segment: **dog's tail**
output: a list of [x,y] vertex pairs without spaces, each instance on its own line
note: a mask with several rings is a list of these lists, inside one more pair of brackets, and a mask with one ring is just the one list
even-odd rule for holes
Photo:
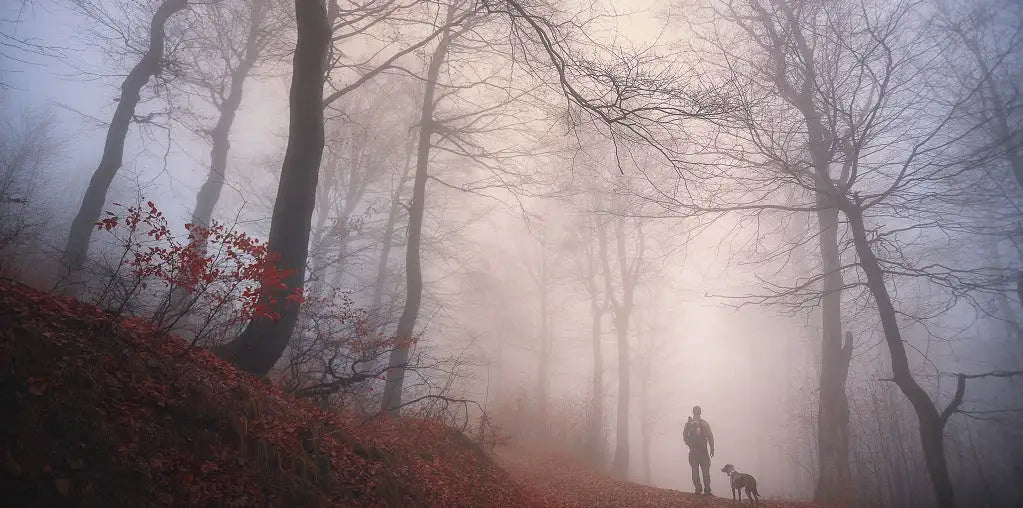
[[756,480],[752,479],[751,483],[750,488],[751,493],[754,495],[758,503],[760,497],[757,488]]

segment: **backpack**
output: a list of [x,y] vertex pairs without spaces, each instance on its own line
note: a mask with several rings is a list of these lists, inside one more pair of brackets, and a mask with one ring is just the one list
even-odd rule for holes
[[692,420],[687,422],[683,432],[684,442],[691,447],[703,448],[707,442],[706,432],[702,420]]

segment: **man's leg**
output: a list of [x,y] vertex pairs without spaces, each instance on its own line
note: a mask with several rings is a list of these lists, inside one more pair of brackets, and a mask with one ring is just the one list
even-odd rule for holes
[[704,493],[710,495],[711,493],[710,463],[710,459],[709,455],[703,455],[700,466],[702,470],[704,487]]
[[696,456],[693,451],[689,451],[689,463],[691,467],[692,473],[692,478],[696,494],[702,494],[703,490],[700,479],[699,464]]

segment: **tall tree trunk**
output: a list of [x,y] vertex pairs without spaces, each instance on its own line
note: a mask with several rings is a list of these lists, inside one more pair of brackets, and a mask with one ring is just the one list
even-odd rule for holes
[[[431,144],[434,124],[435,95],[439,73],[444,62],[450,42],[450,30],[445,30],[431,57],[429,65],[421,112],[415,177],[414,177],[412,201],[409,210],[409,234],[406,252],[406,301],[396,329],[396,343],[390,354],[387,374],[383,395],[383,410],[399,417],[402,404],[402,393],[404,377],[409,355],[409,351],[422,298],[422,274],[420,258],[420,250]],[[446,24],[450,25],[453,18],[454,9],[449,7]]]
[[539,412],[539,424],[543,436],[547,437],[547,427],[549,400],[550,358],[551,340],[548,319],[548,300],[546,250],[546,245],[542,245],[543,249],[539,282],[540,286],[539,311],[540,322],[537,379],[538,406]]
[[615,316],[615,325],[617,333],[617,343],[619,379],[616,430],[616,445],[615,454],[612,465],[612,472],[617,478],[625,479],[628,473],[629,459],[629,445],[630,393],[630,367],[628,341],[629,313],[622,312]]
[[265,11],[265,0],[255,0],[250,9],[249,29],[243,55],[237,67],[231,72],[228,93],[219,107],[220,117],[211,132],[212,145],[210,155],[211,162],[207,178],[199,190],[191,218],[191,223],[205,227],[209,225],[216,205],[219,200],[224,186],[227,167],[227,158],[230,147],[229,135],[242,99],[244,83],[259,57],[259,37]]
[[[890,355],[893,380],[913,406],[918,418],[920,436],[926,464],[938,505],[943,508],[952,508],[954,504],[954,494],[943,445],[943,432],[946,421],[954,406],[940,414],[927,392],[920,386],[912,375],[906,350],[897,321],[897,314],[884,280],[884,272],[869,243],[861,209],[857,204],[851,204],[844,209],[852,231],[854,244],[860,265],[867,279],[867,285],[875,301]],[[961,393],[957,393],[957,399],[961,400]],[[960,385],[965,381],[960,377]]]
[[[641,373],[640,390],[640,421],[641,443],[643,458],[643,472],[644,484],[651,485],[650,428],[650,419],[648,414],[649,406],[649,380],[650,366],[648,363],[645,371]],[[653,354],[649,350],[646,354]]]
[[635,286],[638,280],[642,256],[643,240],[641,232],[638,239],[639,253],[631,266],[628,262],[625,244],[624,218],[618,217],[615,224],[616,247],[619,272],[622,286],[622,295],[620,301],[614,294],[610,280],[611,274],[607,251],[607,235],[603,224],[597,229],[606,284],[617,334],[617,341],[619,377],[616,429],[616,447],[611,469],[613,475],[622,479],[627,477],[629,466],[630,445],[629,440],[630,401],[631,397],[630,382],[630,363],[628,341],[628,334]]
[[[324,141],[323,96],[324,74],[332,35],[325,7],[321,0],[295,0],[298,35],[293,64],[293,74],[290,95],[290,121],[288,142],[272,217],[268,245],[269,250],[279,255],[277,267],[292,273],[282,280],[288,288],[302,288],[308,255],[311,223]],[[261,376],[267,374],[285,350],[298,318],[301,305],[286,301],[283,295],[277,295],[276,302],[269,308],[281,316],[277,322],[262,317],[253,319],[238,338],[217,350],[218,354],[236,364],[245,371]]]
[[[822,323],[821,362],[819,384],[818,445],[819,475],[814,497],[818,502],[845,503],[851,501],[851,475],[849,463],[849,412],[846,384],[852,349],[851,335],[847,333],[844,345],[842,339],[841,306],[841,294],[843,282],[840,270],[841,263],[838,248],[838,209],[828,208],[817,212],[820,235],[820,253],[824,278],[821,312]],[[823,197],[818,197],[818,204],[828,205],[828,201]],[[830,186],[830,181],[821,184]]]
[[601,306],[597,301],[597,294],[592,294],[591,299],[591,338],[593,355],[592,394],[592,401],[589,419],[590,429],[589,444],[591,457],[595,464],[604,465],[604,439],[603,432],[604,410],[604,393],[602,339],[603,334],[602,327],[602,322],[607,306]]
[[108,129],[101,160],[89,183],[79,209],[72,223],[63,253],[64,262],[71,273],[77,277],[86,262],[92,232],[106,202],[106,195],[123,161],[125,140],[137,106],[141,98],[141,90],[148,83],[149,79],[160,71],[164,51],[166,23],[171,16],[187,7],[188,0],[166,0],[159,7],[151,20],[149,33],[150,39],[149,46],[139,62],[134,66],[122,83],[118,103]]
[[410,145],[406,150],[406,156],[402,174],[397,187],[392,194],[388,218],[384,227],[380,256],[378,260],[376,284],[373,291],[371,302],[371,311],[380,316],[384,290],[387,284],[390,254],[393,244],[395,229],[400,211],[401,198],[410,173],[410,161],[412,148]]
[[329,265],[327,258],[329,246],[325,237],[330,236],[327,231],[327,220],[330,214],[331,197],[330,192],[335,185],[336,169],[340,164],[339,157],[329,151],[325,156],[327,160],[324,164],[321,160],[321,166],[326,166],[327,171],[321,171],[321,177],[325,177],[317,185],[314,214],[316,218],[315,222],[311,227],[311,234],[308,276],[310,280],[307,296],[314,299],[322,298]]
[[[999,316],[1004,324],[1007,339],[1011,342],[1010,348],[1015,359],[1016,365],[1023,365],[1023,330],[1017,318],[1017,313],[1010,303],[1009,298],[1005,292],[1000,291],[995,295]],[[995,267],[1004,267],[1003,261],[1000,254],[998,243],[992,240],[987,243],[987,249]]]

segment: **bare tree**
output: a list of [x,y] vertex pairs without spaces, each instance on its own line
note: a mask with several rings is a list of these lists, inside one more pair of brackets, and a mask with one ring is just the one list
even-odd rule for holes
[[621,478],[627,477],[629,463],[629,428],[631,392],[629,338],[630,320],[635,303],[635,290],[643,274],[645,263],[645,240],[642,221],[638,220],[629,221],[622,216],[611,219],[614,230],[615,267],[611,263],[611,248],[607,232],[608,223],[602,223],[598,229],[599,249],[606,291],[617,336],[618,378],[618,393],[615,454],[611,466],[612,473]]
[[0,275],[9,276],[15,270],[19,252],[23,247],[41,241],[38,236],[44,224],[48,206],[41,194],[47,179],[46,174],[57,160],[59,146],[53,131],[53,117],[43,110],[25,110],[16,119],[6,121],[0,133],[0,260]]
[[[298,35],[294,56],[290,100],[290,121],[288,141],[272,218],[268,247],[279,256],[278,264],[291,272],[283,281],[289,288],[299,288],[303,286],[314,200],[324,142],[323,102],[324,78],[332,33],[324,5],[317,0],[295,0],[295,7]],[[267,318],[254,318],[238,338],[217,350],[218,354],[229,359],[246,372],[263,375],[271,369],[286,347],[298,318],[298,306],[289,303],[284,296],[278,295],[281,319],[276,322]]]
[[[348,53],[334,48],[334,44],[349,43],[351,38],[365,33],[382,20],[413,7],[394,0],[368,5],[357,3],[344,9],[336,2],[331,2],[329,9],[318,0],[295,0],[298,35],[293,70],[291,100],[291,123],[288,148],[282,168],[271,224],[268,247],[279,255],[278,267],[292,274],[283,281],[290,287],[297,288],[303,285],[308,257],[310,231],[324,141],[324,110],[383,71],[391,68],[397,60],[424,46],[448,29],[449,24],[433,30],[415,43],[396,51],[381,62],[353,66],[365,71],[354,81],[327,94],[325,88],[334,86],[328,69],[345,68],[341,63]],[[266,319],[254,319],[237,338],[217,350],[218,354],[233,361],[245,371],[264,376],[273,366],[287,346],[299,315],[300,305],[282,298],[273,299],[270,306],[281,318],[276,322]],[[451,26],[465,19],[465,15],[452,19]]]
[[582,282],[589,300],[590,320],[590,339],[592,352],[591,399],[587,421],[588,428],[587,447],[591,454],[590,458],[595,464],[603,465],[605,460],[604,453],[605,444],[604,427],[604,403],[605,395],[604,382],[603,335],[603,321],[608,311],[609,299],[602,282],[601,263],[598,252],[597,236],[602,218],[586,212],[580,219],[581,224],[577,228],[578,254],[574,257],[576,274]]
[[[164,0],[152,15],[148,32],[148,45],[138,61],[122,82],[116,108],[108,128],[101,160],[90,181],[80,207],[72,223],[64,249],[64,261],[71,272],[76,273],[81,270],[86,260],[92,232],[106,202],[106,195],[123,161],[125,141],[130,125],[135,120],[135,110],[141,99],[142,90],[153,76],[159,74],[164,64],[164,48],[167,23],[171,17],[188,6],[188,0]],[[103,18],[107,15],[88,2],[77,2],[84,12]]]
[[201,6],[201,20],[193,28],[199,35],[194,37],[186,53],[189,58],[181,64],[185,82],[197,91],[199,97],[208,101],[217,112],[217,119],[212,128],[199,128],[211,141],[210,161],[207,176],[196,196],[196,202],[191,215],[191,223],[201,226],[209,224],[225,184],[230,146],[230,133],[242,101],[245,84],[255,68],[269,56],[276,56],[273,51],[275,42],[283,36],[289,20],[278,0],[224,0]]
[[[888,349],[894,381],[916,412],[925,462],[939,506],[953,506],[953,491],[943,447],[943,427],[962,401],[967,376],[958,375],[958,387],[950,403],[940,411],[914,372],[903,330],[934,317],[922,301],[902,293],[902,309],[892,295],[900,282],[921,281],[939,288],[948,302],[933,306],[948,310],[960,301],[976,304],[976,296],[993,292],[1004,275],[971,255],[971,246],[1003,225],[978,222],[969,190],[977,181],[967,176],[978,160],[958,149],[971,128],[953,128],[976,89],[960,89],[951,99],[938,93],[948,81],[931,62],[947,48],[947,38],[935,37],[927,25],[924,6],[910,2],[887,4],[752,1],[727,3],[719,14],[739,28],[737,34],[715,33],[710,42],[725,58],[724,68],[738,85],[746,87],[750,106],[738,118],[740,137],[726,142],[718,139],[711,146],[724,148],[730,163],[720,165],[721,175],[737,184],[733,193],[708,194],[710,204],[693,207],[701,212],[752,211],[754,218],[766,214],[814,213],[818,216],[823,272],[795,285],[771,285],[761,302],[784,299],[798,306],[820,302],[826,315],[829,295],[855,287],[865,287],[872,298]],[[844,393],[852,338],[841,344],[841,330],[829,329],[826,318],[824,346],[819,424],[821,472],[817,498],[845,500],[850,493],[834,481],[848,482],[848,409]],[[955,248],[933,263],[912,242],[947,237],[955,232]],[[753,42],[751,53],[739,53],[737,36]],[[849,234],[841,242],[837,231],[844,216]],[[855,261],[843,255],[843,245],[853,248]],[[706,186],[706,190],[721,189],[721,181]],[[829,323],[840,322],[841,314],[835,311]],[[729,172],[733,166],[745,169],[745,174]],[[837,400],[830,418],[826,408]],[[841,383],[828,383],[827,375]]]

